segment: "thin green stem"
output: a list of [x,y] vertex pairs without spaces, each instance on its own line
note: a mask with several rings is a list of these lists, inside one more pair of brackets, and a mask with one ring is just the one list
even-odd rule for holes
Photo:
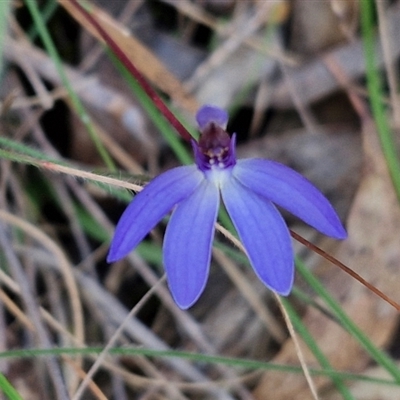
[[370,0],[361,0],[361,24],[363,40],[365,60],[366,64],[366,72],[367,84],[372,112],[377,128],[382,148],[390,173],[393,184],[399,201],[400,201],[400,164],[389,121],[389,117],[383,101],[384,93],[382,83],[381,75],[376,66],[375,30],[374,29],[374,2]]

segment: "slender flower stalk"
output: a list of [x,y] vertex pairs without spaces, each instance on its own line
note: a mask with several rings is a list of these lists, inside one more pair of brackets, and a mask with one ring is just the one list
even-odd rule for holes
[[166,230],[163,247],[163,258],[169,286],[174,299],[180,308],[187,309],[197,301],[204,289],[208,278],[215,224],[221,198],[246,249],[251,265],[261,281],[272,290],[281,295],[288,295],[293,285],[294,275],[294,255],[289,231],[284,220],[274,204],[279,205],[324,234],[337,239],[345,239],[347,235],[334,209],[322,193],[300,174],[277,162],[261,159],[249,159],[237,160],[235,153],[235,134],[230,137],[226,130],[228,115],[225,111],[213,106],[203,106],[196,115],[201,135],[198,142],[192,141],[196,165],[178,167],[161,174],[153,180],[138,194],[127,208],[118,223],[108,256],[108,262],[116,261],[125,256],[141,242],[149,232],[168,212],[173,211]]

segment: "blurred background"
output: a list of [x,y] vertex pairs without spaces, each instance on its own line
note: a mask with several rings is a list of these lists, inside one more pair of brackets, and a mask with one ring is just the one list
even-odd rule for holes
[[[139,185],[190,158],[191,148],[176,135],[122,70],[93,27],[70,1],[3,0],[0,5],[0,364],[0,372],[23,399],[312,399],[293,341],[274,297],[257,279],[243,254],[228,240],[217,232],[210,277],[205,292],[195,306],[184,313],[173,303],[165,282],[157,286],[146,301],[138,303],[163,275],[161,248],[165,225],[161,223],[129,257],[110,266],[105,260],[115,224]],[[398,60],[400,53],[400,1],[327,0],[313,1],[291,0],[146,0],[95,1],[83,3],[188,129],[195,133],[194,114],[202,104],[213,104],[230,111],[229,132],[237,132],[239,157],[259,157],[277,160],[305,175],[329,198],[349,231],[349,240],[339,243],[323,237],[284,212],[289,227],[346,264],[395,301],[399,301],[400,219],[396,167],[400,112],[398,93]],[[298,333],[308,368],[326,371],[313,376],[319,399],[400,399],[398,360],[398,312],[341,270],[294,241],[301,264],[320,281],[320,287],[304,272],[298,272],[295,291],[284,303]],[[84,391],[80,385],[99,354],[134,306],[134,315],[129,319]]]

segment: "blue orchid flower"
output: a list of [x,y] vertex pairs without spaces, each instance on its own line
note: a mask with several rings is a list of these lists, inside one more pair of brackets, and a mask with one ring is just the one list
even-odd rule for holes
[[135,248],[165,215],[173,209],[166,231],[163,246],[163,258],[169,287],[175,301],[180,308],[187,309],[197,301],[204,289],[208,277],[216,220],[221,198],[244,246],[253,269],[261,281],[269,288],[281,295],[288,295],[293,285],[294,275],[294,255],[289,231],[283,218],[274,205],[279,205],[322,233],[337,239],[344,239],[347,235],[335,211],[327,199],[305,178],[293,170],[279,163],[263,159],[249,159],[235,160],[235,133],[231,138],[226,131],[228,115],[224,110],[208,105],[199,110],[196,117],[201,134],[198,142],[192,141],[196,165],[178,167],[165,172],[154,179],[134,198],[118,222],[107,260],[111,262],[119,260]]

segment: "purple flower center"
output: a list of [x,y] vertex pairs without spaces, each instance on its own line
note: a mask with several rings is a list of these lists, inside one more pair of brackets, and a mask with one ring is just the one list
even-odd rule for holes
[[192,141],[192,144],[194,151],[196,163],[199,169],[204,172],[213,169],[225,169],[233,167],[236,163],[235,146],[235,136],[231,137],[217,122],[211,121],[201,128],[201,135],[198,143]]

